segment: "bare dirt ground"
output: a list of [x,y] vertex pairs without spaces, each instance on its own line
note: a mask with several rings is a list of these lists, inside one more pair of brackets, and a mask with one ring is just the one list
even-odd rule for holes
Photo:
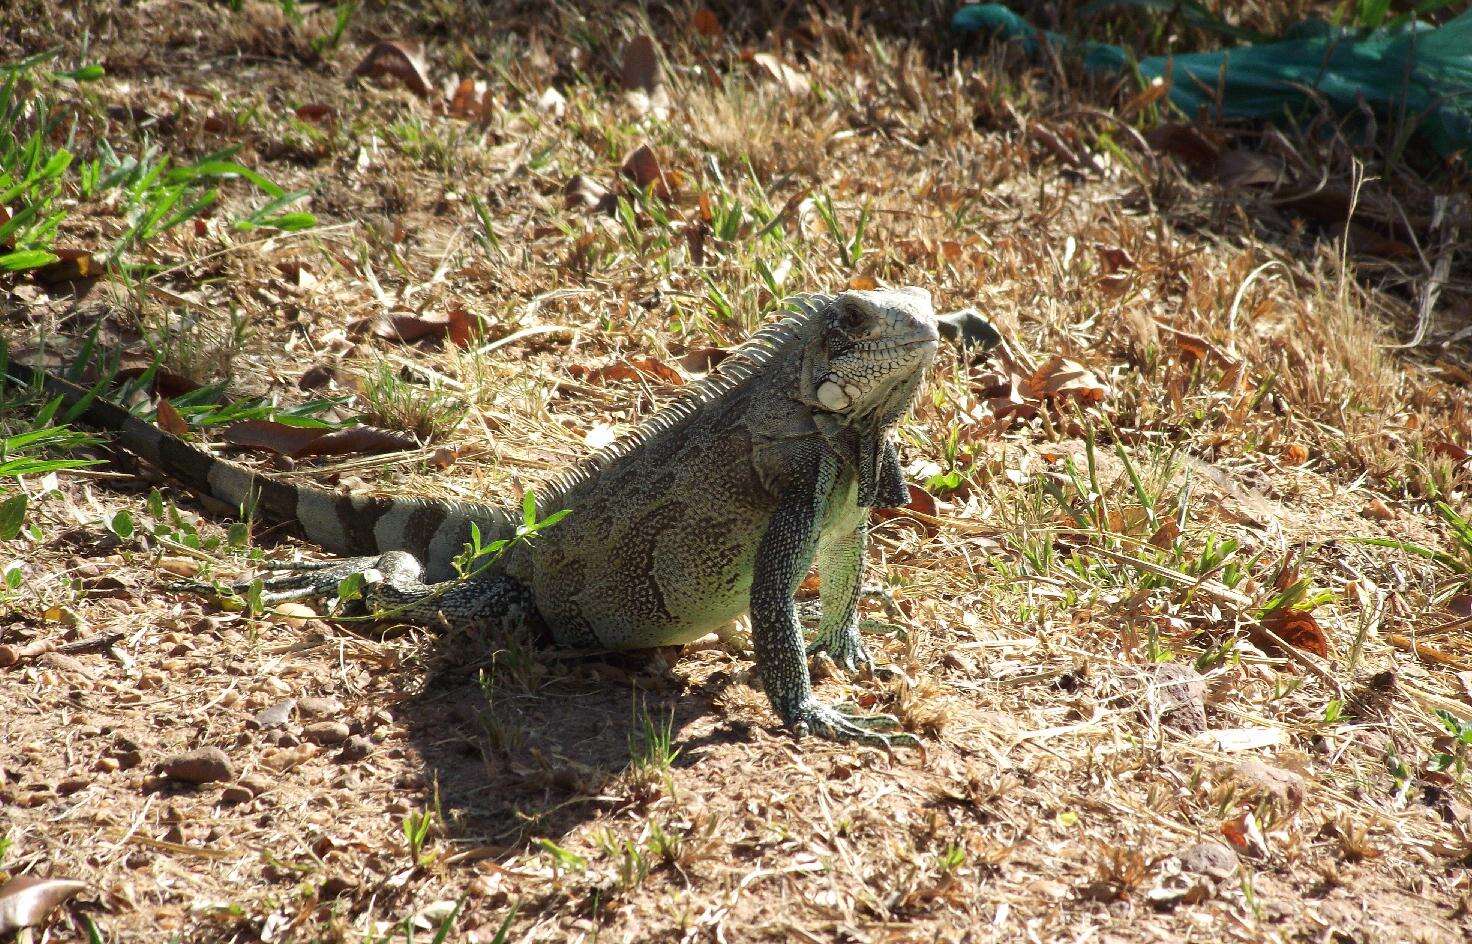
[[[129,251],[152,275],[81,282],[0,281],[0,324],[16,355],[60,361],[91,328],[131,366],[158,355],[181,388],[223,379],[233,400],[342,398],[328,415],[422,420],[426,396],[466,405],[422,449],[321,459],[233,453],[285,475],[371,490],[506,500],[634,422],[772,312],[777,293],[879,283],[925,285],[944,311],[974,305],[1001,329],[1010,353],[973,364],[949,348],[901,441],[917,501],[877,527],[871,564],[898,604],[866,613],[887,679],[821,681],[823,695],[898,714],[925,742],[923,754],[794,740],[774,723],[739,636],[646,656],[573,658],[398,627],[229,611],[170,582],[248,568],[240,548],[190,549],[232,523],[119,454],[88,470],[3,482],[31,495],[26,532],[0,549],[17,585],[0,591],[0,644],[103,642],[24,657],[0,671],[0,870],[86,883],[36,940],[129,942],[450,941],[1465,941],[1472,935],[1472,645],[1466,630],[1472,557],[1432,502],[1468,513],[1469,361],[1453,335],[1472,309],[1465,242],[1444,248],[1454,264],[1420,345],[1409,349],[1435,236],[1427,209],[1445,170],[1419,175],[1337,135],[1172,126],[1138,90],[1081,81],[1070,66],[948,40],[942,4],[869,15],[854,7],[466,3],[364,4],[333,44],[334,7],[168,0],[123,4],[19,0],[0,13],[0,63],[61,47],[52,70],[102,64],[102,79],[40,83],[75,154],[162,152],[182,164],[219,151],[307,198],[317,226],[294,233],[229,225],[261,200],[236,180],[215,209]],[[100,249],[131,224],[106,200],[73,199],[55,244]],[[426,88],[411,68],[354,70],[380,39],[422,44]],[[217,747],[229,765],[188,784],[170,758]],[[301,545],[257,525],[250,545],[278,557]],[[1241,14],[1266,29],[1290,14],[1256,6]],[[23,430],[35,407],[0,415],[6,436]],[[380,374],[409,408],[360,386]],[[191,425],[189,436],[218,445],[219,428]],[[1341,195],[1363,180],[1353,223]],[[1328,197],[1288,199],[1323,178]]]

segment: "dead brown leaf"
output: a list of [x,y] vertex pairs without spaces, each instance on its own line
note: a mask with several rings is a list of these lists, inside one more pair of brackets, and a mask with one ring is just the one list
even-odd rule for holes
[[594,368],[576,364],[569,367],[569,372],[574,378],[587,383],[600,384],[616,381],[641,381],[653,378],[665,383],[677,386],[685,383],[684,377],[672,367],[651,357],[640,357],[617,362]]
[[49,285],[98,277],[103,274],[103,269],[91,251],[61,247],[52,247],[49,251],[58,256],[58,260],[29,271],[31,275],[36,281]]
[[375,45],[353,71],[354,76],[395,77],[418,96],[427,97],[433,93],[433,87],[428,78],[428,70],[418,50],[405,43],[397,41],[382,41]]
[[1147,142],[1156,150],[1176,157],[1197,171],[1206,171],[1215,165],[1220,153],[1220,147],[1200,129],[1193,125],[1177,123],[1169,123],[1158,126],[1145,135]]
[[621,65],[620,78],[621,88],[626,91],[637,91],[652,92],[662,81],[660,72],[657,47],[653,38],[645,33],[632,38],[624,49]]
[[0,936],[40,925],[60,906],[87,888],[84,883],[72,880],[45,878],[27,875],[14,877],[0,887]]
[[641,144],[626,156],[621,169],[623,174],[632,180],[641,190],[653,187],[654,194],[662,200],[668,201],[671,197],[671,189],[665,172],[653,149],[648,144]]
[[[149,392],[162,397],[174,398],[199,389],[201,385],[179,374],[159,368],[153,371]],[[134,366],[119,370],[114,377],[120,383],[138,378],[149,370],[149,366]]]
[[451,95],[447,107],[447,113],[452,116],[470,119],[477,119],[485,116],[491,103],[486,81],[466,78],[459,81]]
[[697,34],[708,39],[718,39],[723,36],[724,31],[716,14],[708,8],[701,7],[692,15],[691,28]]
[[682,355],[677,362],[682,369],[689,373],[707,373],[713,369],[730,354],[730,350],[714,347],[701,347],[689,351]]
[[1216,165],[1215,173],[1218,183],[1227,188],[1232,189],[1253,186],[1271,186],[1282,182],[1285,170],[1283,159],[1276,156],[1243,149],[1232,149],[1221,154]]
[[[1325,634],[1311,613],[1302,610],[1278,609],[1264,617],[1262,624],[1291,646],[1326,659],[1329,653]],[[1285,655],[1277,641],[1267,634],[1253,631],[1249,634],[1254,644],[1265,651],[1275,651]]]
[[175,436],[185,436],[189,431],[188,424],[177,410],[167,399],[159,399],[156,414],[156,422],[159,428]]
[[926,519],[932,519],[938,516],[937,500],[925,489],[912,483],[907,483],[908,499],[904,506],[897,508],[874,508],[871,513],[875,519],[881,521],[899,518],[904,518],[916,522],[923,532],[933,535],[938,531],[934,522]]
[[451,333],[451,314],[418,315],[403,313],[399,313],[371,321],[371,331],[375,336],[388,340],[395,340],[410,343],[425,339],[439,339]]
[[1109,390],[1091,371],[1076,362],[1054,355],[1022,381],[1022,394],[1027,398],[1036,400],[1073,398],[1085,404],[1098,404],[1108,396]]
[[295,109],[294,114],[299,120],[316,124],[326,124],[336,120],[336,112],[331,106],[324,104],[306,104]]

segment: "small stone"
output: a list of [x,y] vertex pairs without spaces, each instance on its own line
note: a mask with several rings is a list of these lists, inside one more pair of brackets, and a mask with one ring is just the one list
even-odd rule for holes
[[1161,724],[1190,736],[1206,729],[1206,721],[1204,704],[1205,681],[1191,664],[1171,662],[1157,665],[1151,684],[1151,691],[1155,698]]
[[268,729],[280,727],[289,722],[293,711],[297,706],[297,700],[289,698],[278,702],[254,714],[248,723],[252,726],[261,729]]
[[58,782],[55,786],[56,793],[61,796],[68,796],[83,789],[88,785],[90,781],[83,777],[69,777]]
[[1257,759],[1249,759],[1241,762],[1232,769],[1232,778],[1242,786],[1257,794],[1269,797],[1291,810],[1302,806],[1306,793],[1306,782],[1303,776],[1295,771],[1269,764]]
[[239,785],[249,790],[253,796],[258,796],[271,790],[275,785],[274,781],[259,774],[250,774],[241,778]]
[[347,740],[351,736],[347,725],[339,721],[322,721],[307,726],[303,731],[303,737],[306,741],[323,746],[339,744]]
[[247,787],[237,784],[230,784],[223,788],[220,797],[220,803],[233,805],[248,802],[254,798],[255,794]]
[[203,784],[234,779],[233,767],[227,755],[219,747],[207,747],[169,757],[160,766],[160,771],[171,780],[194,784]]
[[143,761],[142,752],[135,749],[126,749],[120,751],[114,755],[120,769],[130,769],[141,765]]
[[354,762],[362,760],[371,754],[375,747],[373,741],[366,736],[358,735],[347,739],[338,756],[341,761],[348,762]]
[[327,697],[309,696],[298,699],[297,710],[300,717],[307,718],[330,718],[340,714],[343,709],[342,703],[335,698]]
[[1201,842],[1187,849],[1180,854],[1181,867],[1183,871],[1200,874],[1219,879],[1226,879],[1236,874],[1238,867],[1238,856],[1231,848],[1223,844],[1214,842]]

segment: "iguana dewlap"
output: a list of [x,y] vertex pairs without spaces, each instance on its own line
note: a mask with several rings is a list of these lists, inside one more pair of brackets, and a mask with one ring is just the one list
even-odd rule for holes
[[[341,579],[355,572],[368,574],[367,603],[400,619],[502,630],[531,625],[563,646],[628,650],[688,642],[749,611],[757,670],[773,706],[787,725],[830,738],[886,742],[910,736],[888,732],[894,719],[848,714],[813,697],[793,594],[815,561],[820,575],[821,623],[809,651],[825,651],[850,671],[871,661],[858,635],[857,606],[862,580],[869,508],[904,504],[906,492],[892,439],[893,427],[915,398],[937,348],[937,323],[928,291],[906,288],[796,297],[788,317],[761,330],[703,379],[631,433],[537,491],[538,514],[569,513],[533,539],[514,543],[503,557],[471,579],[454,582],[453,560],[467,546],[473,521],[485,543],[514,535],[522,516],[490,505],[352,495],[282,482],[212,456],[104,401],[93,400],[82,419],[114,432],[122,445],[196,489],[261,517],[298,522],[310,542],[353,559],[306,566],[266,580],[266,600],[335,596]],[[48,376],[50,392],[77,401],[82,390]]]

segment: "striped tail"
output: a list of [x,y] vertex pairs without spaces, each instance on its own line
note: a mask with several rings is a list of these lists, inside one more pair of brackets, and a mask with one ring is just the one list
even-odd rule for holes
[[476,525],[484,542],[513,536],[518,521],[500,508],[468,503],[353,495],[312,486],[290,484],[213,456],[200,449],[69,382],[42,372],[43,386],[50,396],[60,396],[68,406],[87,401],[78,418],[88,425],[111,433],[120,445],[196,492],[212,497],[249,516],[299,525],[307,540],[329,552],[357,557],[395,550],[410,552],[426,566],[426,580],[435,581],[454,576],[452,562],[470,539],[471,523]]

